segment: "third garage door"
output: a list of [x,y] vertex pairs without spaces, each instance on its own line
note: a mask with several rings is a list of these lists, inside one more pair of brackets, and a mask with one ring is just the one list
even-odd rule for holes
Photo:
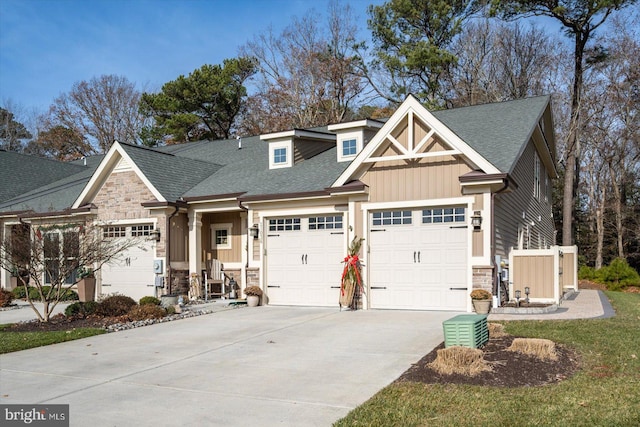
[[370,217],[370,279],[371,293],[370,298],[372,308],[440,310],[465,311],[467,301],[467,263],[468,249],[465,207],[447,207],[371,212]]
[[341,277],[344,242],[343,215],[322,216],[275,218],[267,220],[267,295],[269,304],[280,305],[330,306],[338,306],[340,277]]

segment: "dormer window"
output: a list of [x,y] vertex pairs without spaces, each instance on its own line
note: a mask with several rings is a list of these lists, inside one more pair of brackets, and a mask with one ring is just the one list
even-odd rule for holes
[[269,143],[269,157],[270,169],[284,168],[292,166],[292,159],[293,155],[292,146],[293,144],[291,140],[281,140],[281,141]]
[[357,141],[354,137],[354,139],[347,139],[342,141],[342,157],[346,158],[347,157],[352,157],[356,155],[357,153]]
[[274,149],[274,156],[273,161],[274,165],[277,165],[286,164],[287,160],[287,148],[285,147],[281,147],[283,148],[278,148]]

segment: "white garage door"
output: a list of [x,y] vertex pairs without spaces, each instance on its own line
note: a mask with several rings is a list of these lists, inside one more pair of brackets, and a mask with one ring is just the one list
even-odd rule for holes
[[116,239],[130,239],[134,237],[137,241],[137,245],[128,249],[118,256],[118,261],[103,266],[101,270],[102,294],[108,294],[116,293],[129,296],[137,301],[144,296],[154,295],[154,281],[153,262],[155,254],[155,241],[151,239],[150,233],[153,227],[150,223],[130,226],[111,226],[104,229],[105,238]]
[[344,235],[342,215],[277,218],[268,220],[267,247],[267,271],[266,275],[268,303],[276,305],[332,306],[338,306],[340,280],[343,266],[341,262],[344,257]]
[[465,207],[443,207],[414,210],[382,211],[370,213],[370,268],[371,304],[372,308],[439,310],[466,310],[467,296],[467,232]]

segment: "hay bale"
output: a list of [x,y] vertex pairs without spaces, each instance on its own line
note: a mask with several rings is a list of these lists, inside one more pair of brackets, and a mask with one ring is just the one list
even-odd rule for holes
[[504,331],[504,325],[497,323],[488,323],[489,338],[499,338],[504,337],[509,335]]
[[555,347],[555,343],[553,341],[545,339],[529,338],[515,338],[511,345],[507,350],[510,351],[518,352],[536,357],[541,360],[557,360],[558,358]]
[[491,371],[491,367],[483,358],[483,354],[482,350],[458,346],[454,346],[437,350],[437,356],[435,360],[428,365],[440,374],[450,375],[451,374],[460,374],[468,376],[475,376],[484,371]]

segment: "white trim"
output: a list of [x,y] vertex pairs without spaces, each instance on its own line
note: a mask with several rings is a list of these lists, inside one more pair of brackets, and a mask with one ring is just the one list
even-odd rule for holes
[[123,159],[128,162],[132,169],[159,202],[163,202],[167,201],[155,187],[151,183],[129,156],[118,141],[115,141],[98,167],[72,206],[72,209],[76,209],[92,200],[87,200],[92,193],[91,199],[95,196],[102,185],[117,166],[119,162]]
[[362,203],[362,210],[379,210],[399,208],[411,208],[435,206],[462,205],[468,205],[470,210],[474,201],[474,197],[458,197],[454,198],[429,199],[421,200],[413,200],[397,202],[384,202]]
[[[269,168],[272,169],[287,168],[293,166],[293,142],[291,138],[287,140],[269,143]],[[275,150],[279,150],[281,149],[285,149],[285,162],[275,163],[274,154],[275,156]]]
[[364,163],[380,146],[384,141],[388,139],[391,133],[409,112],[416,115],[420,121],[424,122],[428,126],[448,145],[454,150],[458,151],[468,159],[472,164],[472,168],[477,168],[488,174],[496,173],[500,173],[500,171],[466,143],[421,105],[417,99],[410,94],[391,117],[369,143],[364,148],[349,166],[337,179],[331,186],[336,187],[341,186],[353,179],[359,179],[363,172],[359,170],[362,168]]
[[380,129],[384,124],[384,123],[376,120],[368,119],[361,120],[328,125],[327,128],[330,132],[347,129],[362,128],[371,128]]
[[457,155],[462,153],[457,150],[447,150],[443,151],[424,153],[420,153],[414,154],[410,153],[402,155],[389,156],[377,157],[371,157],[363,161],[363,163],[373,163],[381,161],[408,160],[412,160],[421,158],[425,158],[440,157]]
[[[362,131],[351,132],[338,134],[337,141],[337,161],[340,162],[348,161],[352,161],[362,149],[363,145],[363,135]],[[345,156],[343,153],[343,146],[344,142],[354,140],[356,144],[354,154]]]
[[298,129],[273,133],[268,134],[260,135],[260,139],[265,141],[269,141],[277,139],[286,138],[301,138],[323,140],[331,141],[335,141],[335,135]]

